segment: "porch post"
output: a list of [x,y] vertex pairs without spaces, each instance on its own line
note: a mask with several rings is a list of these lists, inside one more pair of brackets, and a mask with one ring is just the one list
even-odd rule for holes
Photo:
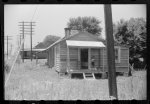
[[104,47],[103,49],[103,73],[104,71]]
[[88,48],[88,69],[91,69],[91,48]]
[[78,48],[78,69],[80,69],[80,48]]
[[69,52],[69,47],[67,45],[67,69],[68,73],[70,69],[69,70],[70,66],[70,60],[69,55],[70,57]]

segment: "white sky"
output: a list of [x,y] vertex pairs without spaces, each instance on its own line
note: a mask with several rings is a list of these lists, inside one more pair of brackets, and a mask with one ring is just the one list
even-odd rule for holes
[[[89,5],[63,5],[65,4],[57,5],[24,5],[19,4],[15,5],[5,5],[4,8],[4,35],[11,35],[13,36],[13,40],[12,43],[15,44],[16,44],[17,36],[15,35],[19,35],[20,31],[19,30],[19,23],[17,22],[25,21],[30,22],[32,17],[33,17],[33,20],[31,20],[36,22],[35,31],[35,35],[33,35],[33,46],[37,44],[37,42],[42,42],[46,35],[53,35],[62,37],[65,35],[64,32],[64,28],[67,27],[67,21],[68,23],[70,17],[87,16],[93,16],[100,20],[101,22],[100,26],[103,28],[102,33],[103,35],[101,36],[105,37],[104,13],[103,5],[98,5],[93,4]],[[142,4],[136,5],[135,4],[129,5],[122,5],[116,4],[118,5],[112,5],[112,12],[113,22],[120,21],[118,20],[123,19],[127,20],[131,18],[132,17],[136,18],[137,17],[141,17],[146,18],[146,5]],[[29,48],[30,46],[30,37],[28,34],[25,39],[25,48]],[[34,13],[35,11],[35,15]]]

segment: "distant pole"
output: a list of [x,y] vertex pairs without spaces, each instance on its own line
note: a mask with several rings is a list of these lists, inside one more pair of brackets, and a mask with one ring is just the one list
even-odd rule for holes
[[[19,31],[23,31],[21,33],[23,36],[23,40],[25,35],[30,35],[31,41],[31,48],[30,53],[31,51],[31,57],[30,58],[32,62],[32,40],[33,30],[34,28],[32,27],[36,25],[32,23],[36,23],[34,22],[19,22],[23,24],[19,26],[23,26],[21,28],[23,29]],[[23,62],[24,60],[24,42],[23,45],[23,55],[22,53],[23,57]]]
[[18,37],[18,47],[21,46],[22,36],[23,35],[17,35]]
[[18,22],[22,24],[18,26],[22,27],[21,28],[20,32],[21,31],[20,35],[21,33],[20,38],[20,46],[21,44],[21,34],[22,36],[23,41],[22,46],[22,52],[21,50],[22,54],[21,52],[22,56],[22,61],[24,64],[24,41],[25,43],[24,38],[24,21],[20,22]]
[[23,42],[24,40],[22,47],[22,60],[24,64],[24,41],[25,43],[24,38],[24,20],[22,23],[22,32]]
[[21,35],[19,35],[20,37],[20,46],[21,44]]
[[117,89],[116,76],[115,61],[114,45],[113,31],[112,18],[112,14],[111,5],[109,4],[105,4],[104,6],[105,22],[106,35],[107,45],[107,59],[108,57],[107,61],[108,65],[107,63],[108,67],[108,77],[109,89],[109,93],[110,97],[115,97],[113,98],[118,99],[117,93]]
[[36,64],[38,64],[38,52],[36,52]]
[[31,24],[31,36],[30,34],[31,38],[31,62],[32,60],[32,21]]
[[7,60],[8,58],[8,53],[9,55],[8,48],[8,43],[9,45],[8,41],[13,39],[10,38],[13,36],[6,36],[3,38],[5,38],[7,46],[7,50],[6,48],[7,52],[6,54],[7,56]]

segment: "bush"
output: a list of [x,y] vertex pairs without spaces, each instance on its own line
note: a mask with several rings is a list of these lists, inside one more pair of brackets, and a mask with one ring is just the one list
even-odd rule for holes
[[10,69],[10,66],[6,63],[5,62],[4,69],[6,73],[9,73]]

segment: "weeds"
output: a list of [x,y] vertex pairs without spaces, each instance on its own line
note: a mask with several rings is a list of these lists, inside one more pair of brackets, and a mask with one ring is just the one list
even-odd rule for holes
[[4,65],[5,63],[4,67],[4,71],[8,74],[10,71],[10,65],[9,67],[8,63],[5,62]]
[[[8,100],[97,100],[95,99],[102,100],[109,100],[109,98],[108,79],[87,80],[83,79],[70,79],[66,78],[60,79],[54,69],[50,69],[45,66],[37,66],[35,61],[31,63],[33,64],[29,64],[28,62],[24,62],[26,63],[20,65],[19,67],[15,67],[15,69],[10,78],[11,79],[9,82],[8,86],[5,87],[5,99]],[[135,71],[132,76],[128,77],[118,76],[117,79],[118,96],[119,100],[131,100],[129,99],[145,100],[146,98],[146,71]],[[28,67],[31,70],[27,70]],[[43,60],[41,64],[44,63]]]

